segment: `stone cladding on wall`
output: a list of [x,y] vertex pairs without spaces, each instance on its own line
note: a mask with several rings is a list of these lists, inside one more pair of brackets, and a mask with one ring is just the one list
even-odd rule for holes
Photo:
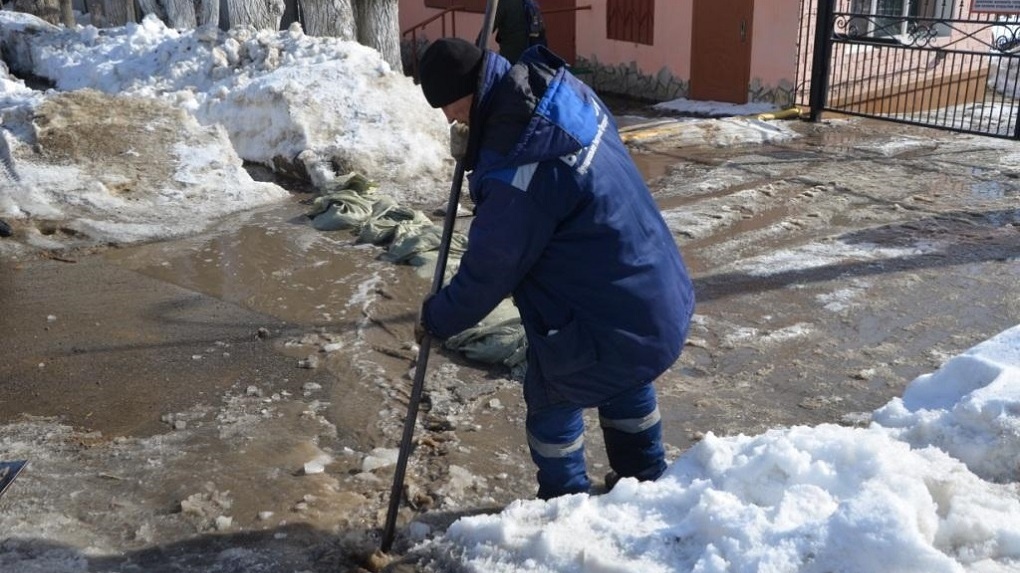
[[[664,67],[655,75],[644,74],[633,62],[625,64],[603,64],[596,58],[589,59],[579,56],[573,67],[576,75],[597,91],[617,95],[658,102],[689,97],[689,82],[675,77],[669,69]],[[784,80],[777,85],[764,85],[758,77],[749,84],[748,102],[771,102],[780,107],[788,107],[794,103],[794,82]]]

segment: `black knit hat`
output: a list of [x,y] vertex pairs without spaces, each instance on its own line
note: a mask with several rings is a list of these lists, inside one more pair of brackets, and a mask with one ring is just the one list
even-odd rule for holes
[[434,108],[441,108],[475,92],[483,55],[481,49],[469,42],[459,38],[451,37],[437,39],[426,49],[419,63],[419,77],[423,92],[429,104]]

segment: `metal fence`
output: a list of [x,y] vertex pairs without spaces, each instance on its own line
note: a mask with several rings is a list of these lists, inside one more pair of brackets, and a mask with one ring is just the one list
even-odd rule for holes
[[1020,20],[1014,15],[971,12],[971,0],[802,0],[798,57],[797,103],[809,106],[814,120],[825,110],[976,134],[1020,139],[1020,124],[1017,120],[1020,103]]

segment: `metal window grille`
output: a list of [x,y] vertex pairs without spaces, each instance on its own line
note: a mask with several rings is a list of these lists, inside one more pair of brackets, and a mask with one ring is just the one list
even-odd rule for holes
[[796,102],[809,105],[814,120],[823,110],[968,133],[1020,139],[1020,24],[1016,15],[972,9],[971,0],[802,0],[797,65]]
[[607,0],[607,39],[624,41],[650,45],[654,45],[654,0]]

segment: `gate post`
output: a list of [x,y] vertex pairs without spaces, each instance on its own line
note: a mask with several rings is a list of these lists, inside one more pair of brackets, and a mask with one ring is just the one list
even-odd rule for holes
[[1013,140],[1020,140],[1020,114],[1017,114],[1014,120],[1015,123],[1014,127]]
[[810,111],[809,118],[812,122],[817,122],[826,103],[831,57],[834,4],[838,0],[818,0],[815,29],[814,48],[814,54],[812,60],[811,85],[809,100]]

